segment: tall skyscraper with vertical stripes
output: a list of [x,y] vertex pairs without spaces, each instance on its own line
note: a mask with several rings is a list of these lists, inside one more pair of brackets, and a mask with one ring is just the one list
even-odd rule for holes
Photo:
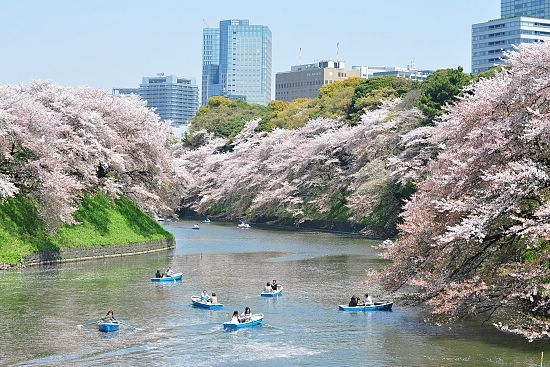
[[251,25],[248,20],[233,20],[221,20],[218,28],[203,28],[203,37],[202,98],[202,104],[206,105],[208,99],[213,96],[222,96],[232,99],[240,99],[252,103],[266,105],[271,99],[272,59],[272,38],[270,29],[264,25]]

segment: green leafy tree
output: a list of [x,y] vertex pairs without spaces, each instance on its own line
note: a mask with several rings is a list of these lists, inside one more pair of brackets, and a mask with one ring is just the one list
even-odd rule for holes
[[239,100],[235,101],[219,96],[214,96],[209,99],[206,106],[201,106],[194,117],[190,121],[190,125],[187,133],[185,137],[185,143],[190,146],[198,146],[205,142],[201,139],[194,136],[199,132],[205,130],[215,137],[219,137],[233,139],[242,129],[247,122],[254,119],[267,116],[269,111],[267,107],[257,104],[253,104]]
[[333,83],[323,85],[319,91],[319,97],[314,101],[316,102],[309,114],[309,118],[317,118],[321,117],[330,118],[338,118],[344,115],[352,102],[352,97],[357,86],[360,85],[363,79],[358,77],[353,77],[341,81],[337,81]]
[[431,121],[444,113],[443,107],[447,104],[453,104],[462,93],[462,89],[472,81],[473,77],[469,74],[463,72],[463,68],[459,66],[457,69],[441,69],[428,76],[426,80],[422,83],[421,88],[422,93],[416,105],[426,116],[429,121]]
[[416,83],[409,79],[395,76],[382,76],[368,79],[361,79],[361,82],[357,84],[351,97],[351,101],[347,109],[347,120],[357,123],[365,110],[373,110],[379,108],[383,100],[404,96],[407,92],[416,87]]

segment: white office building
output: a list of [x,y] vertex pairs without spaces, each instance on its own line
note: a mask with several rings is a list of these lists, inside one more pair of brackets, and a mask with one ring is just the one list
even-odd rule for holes
[[143,77],[139,88],[119,88],[113,89],[113,94],[136,94],[147,101],[147,106],[155,109],[162,120],[169,120],[177,125],[186,124],[195,114],[199,107],[199,102],[198,87],[196,83],[193,79],[182,78],[175,75],[170,75],[158,74],[157,76],[149,77]]
[[501,0],[501,18],[482,23],[472,25],[472,73],[479,73],[497,65],[501,65],[505,63],[504,55],[506,51],[512,50],[514,45],[550,41],[550,0]]
[[426,79],[429,75],[433,73],[433,70],[420,70],[416,69],[412,66],[403,67],[393,66],[352,66],[352,69],[358,71],[361,77],[365,79],[381,76],[396,76],[409,79],[418,81],[422,81]]

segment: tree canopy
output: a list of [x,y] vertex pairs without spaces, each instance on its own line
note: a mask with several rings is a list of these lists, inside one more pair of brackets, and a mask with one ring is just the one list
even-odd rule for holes
[[445,113],[444,107],[448,104],[453,104],[462,93],[462,89],[470,83],[472,79],[471,75],[463,72],[462,66],[455,69],[445,69],[439,70],[428,76],[426,80],[421,84],[421,95],[417,103],[417,107],[426,115],[428,120],[431,121],[435,118]]
[[[419,287],[421,297],[431,308],[432,312],[445,320],[470,317],[483,317],[502,329],[533,339],[550,336],[550,226],[550,168],[548,157],[550,146],[550,74],[547,69],[550,58],[550,43],[536,45],[522,45],[518,52],[509,54],[509,67],[495,74],[493,78],[482,78],[468,89],[460,101],[445,108],[447,112],[434,127],[422,127],[403,136],[403,144],[410,150],[401,161],[408,168],[395,164],[395,174],[415,182],[418,190],[406,205],[398,241],[386,254],[393,262],[382,277],[390,288],[397,289],[407,284]],[[463,79],[459,70],[444,73],[443,84],[450,74]]]
[[217,138],[224,138],[233,139],[242,129],[247,122],[253,119],[262,117],[267,115],[268,111],[267,107],[257,104],[253,104],[238,100],[234,101],[224,97],[218,96],[214,96],[209,99],[206,106],[201,106],[194,117],[190,120],[188,132],[186,136],[187,143],[192,146],[197,146],[197,142],[193,140],[193,135],[200,131],[206,131]]
[[62,87],[47,83],[35,83],[28,86],[0,86],[0,198],[22,195],[35,199],[39,204],[42,218],[54,229],[62,222],[75,223],[72,213],[76,210],[76,205],[86,193],[103,192],[114,198],[122,194],[130,198],[144,210],[151,213],[164,208],[174,200],[170,190],[177,188],[175,181],[171,155],[172,136],[169,125],[159,122],[158,116],[145,106],[145,102],[134,96],[115,96],[99,89]]
[[[229,151],[220,148],[227,144],[227,139],[211,139],[203,146],[183,153],[180,157],[178,170],[184,179],[183,206],[191,208],[202,214],[238,218],[245,216],[251,220],[281,220],[288,219],[297,224],[310,221],[349,222],[368,229],[372,235],[385,236],[395,234],[395,220],[384,221],[387,217],[396,218],[401,208],[401,198],[410,194],[410,190],[393,180],[386,167],[384,157],[398,152],[399,134],[409,132],[421,119],[421,115],[417,109],[400,110],[398,100],[381,105],[379,109],[367,112],[356,125],[352,126],[336,119],[321,118],[308,121],[305,125],[294,129],[278,129],[268,132],[257,132],[258,120],[250,121],[233,140],[233,148]],[[392,197],[398,204],[382,203]]]
[[351,100],[347,107],[346,111],[348,120],[355,122],[359,121],[365,109],[372,110],[381,106],[384,100],[393,99],[403,96],[418,85],[410,79],[394,76],[380,76],[367,79],[362,79],[357,83],[352,95]]

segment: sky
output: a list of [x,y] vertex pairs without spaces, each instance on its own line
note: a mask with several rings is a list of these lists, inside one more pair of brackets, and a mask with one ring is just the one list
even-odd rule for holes
[[60,85],[97,87],[108,90],[124,87],[138,87],[143,76],[153,76],[158,73],[171,74],[194,79],[200,87],[202,63],[202,32],[205,27],[217,28],[222,19],[249,19],[250,24],[268,25],[272,33],[272,85],[277,72],[289,71],[292,65],[312,63],[323,60],[343,60],[347,68],[353,65],[384,66],[406,66],[412,63],[416,68],[434,70],[462,66],[466,72],[471,72],[471,25],[500,17],[500,0],[369,0],[346,2],[324,1],[209,0],[205,1],[170,0],[0,0],[0,84],[27,84],[35,80],[50,81]]

